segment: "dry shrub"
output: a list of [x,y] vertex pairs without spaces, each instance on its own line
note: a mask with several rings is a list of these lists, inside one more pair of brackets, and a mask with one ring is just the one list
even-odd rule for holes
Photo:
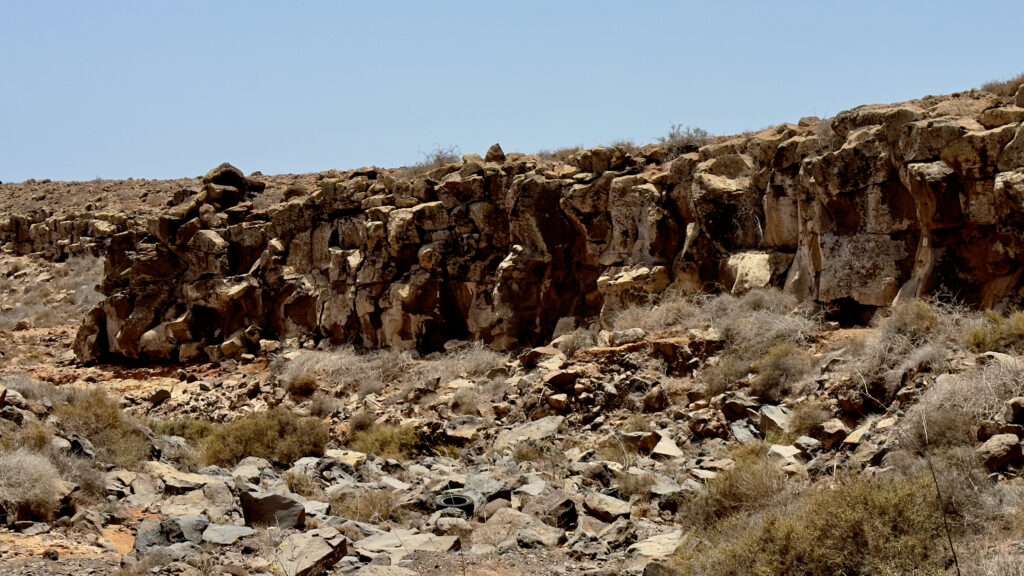
[[907,412],[902,430],[901,441],[906,448],[921,453],[925,446],[925,427],[929,446],[940,447],[972,445],[980,422],[997,420],[1003,413],[1006,401],[1024,394],[1024,370],[998,364],[990,364],[953,376],[946,376],[937,380]]
[[383,489],[376,489],[363,491],[356,493],[344,493],[331,500],[330,514],[361,522],[379,523],[391,520],[398,520],[397,515],[401,502],[399,497],[394,491]]
[[783,342],[773,346],[759,359],[752,366],[755,377],[751,384],[751,391],[754,396],[764,401],[777,402],[786,394],[792,391],[794,384],[810,370],[813,364],[813,358],[805,349],[801,348],[790,342]]
[[845,481],[833,489],[822,487],[811,489],[790,505],[755,517],[736,517],[708,532],[701,544],[681,549],[677,558],[679,573],[712,576],[763,574],[792,574],[797,575],[842,574],[850,576],[888,574],[943,574],[949,556],[942,530],[942,517],[935,503],[934,488],[927,474],[910,477],[882,478],[857,478]]
[[[760,367],[764,374],[761,385],[764,392],[769,392],[774,387],[784,387],[809,370],[812,364],[807,353],[803,351],[812,339],[819,327],[819,322],[809,308],[800,304],[795,297],[774,289],[752,290],[741,297],[724,294],[706,300],[701,307],[701,315],[707,323],[716,328],[725,339],[726,345],[717,362],[702,369],[700,376],[708,395],[712,396],[724,392]],[[785,353],[799,349],[793,359],[785,359]]]
[[376,420],[370,413],[364,410],[353,414],[349,419],[350,432],[356,432],[368,430],[370,428],[375,424]]
[[898,304],[890,308],[889,315],[880,323],[880,330],[886,335],[904,337],[914,344],[918,344],[933,336],[935,330],[940,326],[940,316],[931,304],[923,300],[914,300],[904,303]]
[[286,363],[279,377],[286,389],[291,390],[293,386],[299,389],[308,389],[311,382],[314,388],[337,393],[357,392],[363,396],[380,391],[388,384],[401,378],[411,365],[412,361],[407,355],[388,350],[360,354],[349,346],[331,351],[301,351]]
[[418,437],[415,427],[384,424],[384,425],[371,426],[362,430],[355,431],[352,435],[348,445],[353,450],[386,458],[401,459],[409,457],[417,445]]
[[55,405],[66,402],[68,394],[60,389],[48,382],[37,380],[26,374],[17,373],[5,376],[2,382],[4,386],[21,394],[26,400],[43,402],[48,401]]
[[286,390],[290,395],[304,398],[309,397],[318,391],[318,383],[312,374],[304,374],[288,381]]
[[721,394],[729,390],[739,381],[749,375],[752,369],[751,361],[740,356],[729,354],[724,354],[718,357],[717,363],[707,365],[701,371],[699,375],[706,396],[711,397]]
[[615,486],[620,495],[627,500],[635,496],[642,500],[647,499],[650,495],[650,490],[656,482],[654,474],[647,472],[636,474],[622,472],[616,475],[616,479]]
[[323,489],[317,480],[309,475],[293,470],[289,470],[285,475],[286,482],[290,491],[304,497],[322,501],[325,497]]
[[766,449],[764,445],[754,444],[737,451],[734,468],[721,472],[718,476],[707,483],[705,490],[684,504],[680,512],[681,519],[697,527],[709,527],[731,516],[742,513],[749,514],[775,504],[787,487],[785,473],[776,465],[765,458]]
[[322,351],[301,351],[283,366],[279,379],[290,390],[292,385],[307,387],[302,383],[311,381],[317,383],[320,389],[338,394],[356,392],[361,396],[379,393],[390,387],[401,389],[422,386],[433,388],[436,383],[443,384],[460,377],[475,378],[484,377],[491,371],[504,365],[507,356],[493,351],[478,343],[463,346],[444,354],[435,354],[429,358],[417,361],[407,353],[388,350],[360,353],[349,347],[326,352]]
[[142,426],[122,411],[117,401],[106,395],[102,390],[96,388],[87,390],[75,390],[70,396],[67,403],[59,406],[55,409],[56,419],[62,429],[70,433],[80,434],[89,440],[94,446],[100,459],[127,468],[133,467],[150,457],[151,445]]
[[673,157],[690,152],[695,151],[701,147],[713,141],[714,137],[707,131],[701,128],[686,126],[679,124],[673,124],[670,128],[669,133],[665,136],[658,139],[659,144],[665,147],[670,156]]
[[331,416],[339,410],[341,405],[340,401],[332,396],[321,391],[318,391],[311,397],[309,409],[311,415],[323,418]]
[[994,351],[1009,351],[1019,353],[1024,350],[1024,312],[1018,311],[1006,316],[993,312],[987,313],[965,332],[963,342],[969,349],[977,352]]
[[991,81],[986,83],[981,86],[981,90],[986,91],[1004,97],[1010,97],[1014,96],[1021,85],[1024,84],[1024,74],[1020,74],[1009,79],[1000,81]]
[[631,305],[613,314],[610,327],[615,330],[624,330],[634,328],[640,328],[649,333],[654,334],[665,332],[675,329],[683,329],[694,324],[698,318],[699,310],[695,302],[680,293],[672,291],[666,291],[657,301]]
[[454,413],[464,415],[475,415],[479,414],[480,400],[475,390],[471,388],[461,388],[453,395],[450,406]]
[[454,146],[443,147],[439,145],[429,152],[421,154],[423,157],[421,161],[411,166],[406,166],[396,170],[396,174],[408,178],[422,177],[437,169],[448,165],[460,163],[461,157],[458,147]]
[[808,399],[796,405],[792,410],[790,416],[788,434],[794,438],[804,435],[809,435],[816,427],[832,418],[832,414],[827,404],[821,400],[813,399]]
[[854,385],[872,401],[886,406],[902,383],[906,374],[940,368],[945,362],[946,353],[945,346],[955,342],[965,319],[955,307],[917,300],[893,306],[879,323],[875,333],[863,342],[862,347],[851,367],[856,376]]
[[28,421],[17,432],[14,436],[13,441],[14,446],[32,451],[33,452],[42,453],[47,451],[52,447],[53,435],[52,431],[45,425],[37,421]]
[[311,417],[301,417],[282,407],[276,407],[268,411],[250,414],[228,423],[216,425],[203,444],[203,459],[209,464],[232,466],[247,456],[257,456],[281,464],[289,464],[302,457],[322,455],[328,439],[328,429],[321,419]]
[[421,381],[434,381],[440,384],[444,384],[458,378],[480,379],[503,367],[508,359],[507,355],[493,351],[479,342],[462,345],[446,353],[434,355],[418,363],[411,375]]
[[7,519],[50,520],[59,505],[57,481],[60,477],[59,472],[46,457],[26,450],[20,450],[0,455],[0,506],[4,509]]

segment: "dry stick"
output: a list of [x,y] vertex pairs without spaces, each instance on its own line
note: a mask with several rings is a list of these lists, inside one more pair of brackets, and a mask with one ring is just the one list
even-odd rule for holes
[[945,509],[944,502],[929,451],[929,444],[926,418],[926,414],[922,410],[922,422],[924,437],[924,456],[935,487],[939,507],[942,517],[944,530],[949,545],[957,575],[961,576],[961,573]]

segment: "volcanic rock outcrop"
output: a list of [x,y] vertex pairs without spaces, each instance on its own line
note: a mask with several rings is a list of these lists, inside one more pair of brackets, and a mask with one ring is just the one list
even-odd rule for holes
[[108,298],[89,315],[79,332],[74,350],[82,362],[114,357],[163,361],[213,359],[257,351],[261,342],[281,339],[434,350],[450,339],[476,339],[502,350],[547,340],[554,330],[666,291],[744,290],[776,284],[839,315],[861,316],[893,302],[946,289],[965,302],[988,307],[1017,297],[1024,244],[1024,109],[988,93],[972,92],[899,104],[858,107],[827,121],[812,119],[696,146],[607,147],[579,151],[562,159],[508,154],[493,146],[485,158],[468,154],[461,162],[420,170],[365,169],[322,174],[316,191],[257,211],[250,202],[263,185],[227,164],[209,173],[200,192],[139,228],[121,232],[110,238],[103,289]]

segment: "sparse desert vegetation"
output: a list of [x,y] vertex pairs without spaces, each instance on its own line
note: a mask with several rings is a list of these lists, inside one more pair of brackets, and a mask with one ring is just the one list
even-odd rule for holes
[[396,170],[372,167],[272,177],[223,164],[201,177],[152,187],[153,201],[128,203],[139,215],[85,209],[78,197],[124,186],[142,194],[138,184],[99,180],[87,184],[25,183],[28,200],[64,190],[77,210],[0,220],[0,564],[21,549],[77,562],[83,548],[103,556],[101,573],[168,575],[360,573],[370,567],[427,573],[555,571],[594,574],[950,574],[1017,575],[1024,514],[1024,300],[1016,257],[1024,248],[1015,199],[1022,188],[1016,81],[892,106],[869,106],[726,138],[678,125],[658,141],[517,155],[493,146],[481,155],[440,148],[415,167]]

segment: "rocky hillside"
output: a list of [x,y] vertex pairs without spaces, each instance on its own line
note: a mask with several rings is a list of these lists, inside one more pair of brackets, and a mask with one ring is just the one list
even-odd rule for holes
[[[530,156],[500,150],[403,169],[368,169],[297,176],[248,175],[225,163],[199,179],[161,182],[28,183],[0,188],[0,573],[22,576],[236,576],[619,575],[1021,575],[1024,558],[1024,312],[1020,312],[1021,195],[1024,191],[1024,88],[1013,96],[977,91],[886,106],[870,106],[737,137],[705,139],[686,133],[645,148],[625,145]],[[18,191],[42,196],[17,210]],[[56,192],[68,202],[45,205]]]
[[736,294],[770,285],[823,306],[831,317],[845,323],[863,322],[880,306],[941,291],[952,291],[961,302],[988,307],[1016,300],[1020,282],[1021,198],[1024,193],[1024,108],[987,92],[970,92],[886,106],[865,106],[841,113],[829,121],[809,120],[703,144],[679,141],[644,147],[595,148],[555,157],[505,155],[497,145],[482,156],[418,170],[367,169],[318,175],[316,189],[258,209],[255,205],[266,183],[225,164],[204,177],[202,187],[137,227],[110,234],[104,303],[91,314],[79,334],[75,352],[83,362],[107,358],[196,361],[259,352],[261,341],[284,340],[433,351],[452,339],[479,340],[500,351],[543,342],[554,334],[668,290],[686,293],[723,290]]

